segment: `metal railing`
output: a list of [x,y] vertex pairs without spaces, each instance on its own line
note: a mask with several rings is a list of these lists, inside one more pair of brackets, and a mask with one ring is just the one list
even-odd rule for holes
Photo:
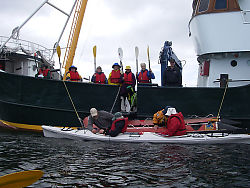
[[[15,50],[16,49],[19,47],[21,47],[26,51],[33,55],[34,55],[35,52],[40,51],[43,57],[49,60],[52,54],[52,50],[50,50],[43,46],[39,44],[25,40],[18,39],[14,39],[12,38],[6,45],[7,48]],[[8,38],[9,37],[1,36],[0,37],[0,46],[5,43],[5,42]],[[21,52],[21,49],[20,49],[16,52]]]

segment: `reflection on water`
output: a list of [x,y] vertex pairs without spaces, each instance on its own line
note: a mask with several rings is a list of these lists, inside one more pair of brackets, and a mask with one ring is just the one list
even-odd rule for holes
[[250,144],[207,145],[153,144],[128,144],[76,141],[64,139],[59,139],[45,138],[40,135],[34,134],[4,132],[0,129],[0,175],[26,170],[40,169],[44,171],[45,175],[37,182],[30,187],[38,187],[238,187],[249,187],[250,183],[250,160],[248,156],[250,149]]

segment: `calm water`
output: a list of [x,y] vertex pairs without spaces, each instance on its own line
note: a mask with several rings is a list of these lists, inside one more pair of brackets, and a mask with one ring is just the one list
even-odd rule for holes
[[31,186],[36,187],[250,187],[250,144],[206,145],[148,144],[121,144],[94,142],[72,141],[73,140],[44,138],[43,136],[37,134],[17,133],[0,131],[0,176],[18,171],[38,169],[43,170],[45,174],[42,179]]

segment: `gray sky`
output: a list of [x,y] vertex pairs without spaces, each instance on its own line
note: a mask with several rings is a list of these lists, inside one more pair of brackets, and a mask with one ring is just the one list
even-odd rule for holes
[[[132,71],[135,72],[135,46],[139,46],[139,62],[147,62],[147,46],[150,46],[151,67],[157,78],[155,82],[160,83],[160,66],[158,62],[159,53],[165,41],[169,40],[173,42],[173,49],[181,61],[186,59],[187,63],[183,72],[183,84],[189,86],[196,86],[198,64],[196,58],[192,41],[188,36],[188,25],[192,12],[192,0],[88,0],[88,4],[83,23],[76,53],[74,64],[82,76],[87,77],[93,74],[93,46],[97,44],[97,65],[101,65],[107,76],[110,73],[112,64],[119,61],[117,50],[121,47],[124,53],[124,66],[128,65],[132,66]],[[64,24],[66,17],[48,5],[45,5],[24,27],[20,33],[20,38],[38,43],[48,48],[52,48],[58,37]],[[2,0],[0,4],[0,36],[9,36],[13,28],[21,24],[44,0],[14,0],[4,1]],[[49,1],[69,13],[74,0],[51,0]],[[65,47],[69,32],[65,32],[60,47]],[[54,60],[58,61],[56,55]],[[62,51],[62,56],[64,56],[64,51]]]

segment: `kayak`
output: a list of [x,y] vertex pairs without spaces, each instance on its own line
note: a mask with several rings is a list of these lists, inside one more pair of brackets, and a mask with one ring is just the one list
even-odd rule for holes
[[250,141],[250,135],[246,134],[230,134],[221,132],[200,133],[194,132],[190,132],[186,135],[180,136],[174,136],[170,137],[163,135],[158,132],[144,132],[139,129],[137,132],[133,131],[122,133],[115,137],[111,137],[107,135],[99,134],[94,134],[88,130],[80,130],[69,128],[64,128],[48,126],[42,126],[44,135],[45,137],[62,138],[72,139],[76,140],[95,141],[119,142],[136,143],[172,143],[193,144],[206,143],[210,144],[223,143],[238,143],[244,141]]

